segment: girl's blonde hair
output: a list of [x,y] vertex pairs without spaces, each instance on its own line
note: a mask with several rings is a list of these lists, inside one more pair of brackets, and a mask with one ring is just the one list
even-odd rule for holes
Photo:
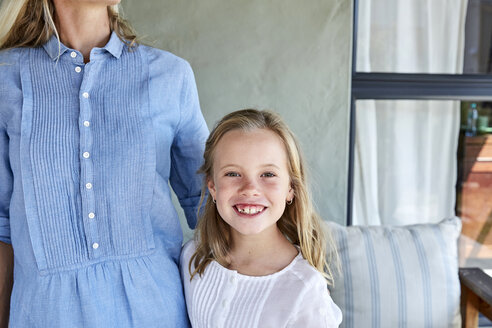
[[[54,33],[59,40],[59,36],[54,22],[55,12],[55,7],[52,0],[3,0],[0,10],[0,50],[18,47],[37,47],[42,45],[48,41]],[[119,15],[120,10],[118,5],[108,6],[108,14],[110,22],[110,27],[118,36],[123,41],[131,48],[138,45],[136,35],[130,24]]]
[[[228,114],[217,123],[207,140],[204,155],[204,162],[199,171],[204,175],[201,204],[207,191],[207,181],[213,177],[213,169],[214,153],[218,143],[227,132],[235,130],[251,131],[257,129],[267,129],[278,135],[285,146],[288,160],[287,164],[294,195],[293,203],[288,205],[276,225],[291,243],[299,247],[303,257],[314,267],[325,276],[329,284],[333,284],[332,268],[328,264],[326,250],[327,244],[334,250],[332,239],[324,230],[320,217],[314,209],[306,182],[306,169],[298,143],[294,135],[278,114],[270,111],[260,111],[252,109],[244,109]],[[231,247],[230,227],[220,216],[211,197],[208,197],[197,227],[195,235],[196,250],[190,260],[189,267],[191,279],[197,274],[202,275],[210,262],[215,260],[226,268],[230,265],[229,254]],[[336,252],[330,251],[330,265],[338,263]],[[192,273],[192,263],[195,268]]]

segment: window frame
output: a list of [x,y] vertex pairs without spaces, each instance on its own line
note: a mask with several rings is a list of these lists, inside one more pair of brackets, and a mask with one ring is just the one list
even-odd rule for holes
[[357,72],[356,68],[357,48],[358,8],[359,0],[353,0],[353,11],[351,92],[349,123],[349,139],[348,174],[346,222],[348,226],[352,225],[353,219],[354,151],[355,147],[356,119],[356,100],[447,100],[470,101],[492,101],[492,74],[413,74],[401,73]]

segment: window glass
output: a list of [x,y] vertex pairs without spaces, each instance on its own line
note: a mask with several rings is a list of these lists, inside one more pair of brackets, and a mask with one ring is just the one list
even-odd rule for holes
[[492,103],[482,102],[391,100],[358,100],[356,104],[356,134],[354,160],[353,225],[402,225],[435,222],[456,215],[461,218],[463,227],[460,242],[460,267],[470,266],[492,269]]
[[423,73],[442,74],[492,74],[492,2],[488,0],[412,0],[366,0],[358,2],[357,72]]
[[492,2],[489,0],[469,0],[467,14],[466,18],[465,37],[464,66],[464,73],[474,74],[477,73],[488,74],[492,73]]
[[480,267],[484,269],[492,269],[492,145],[492,104],[488,102],[461,102],[460,140],[458,151],[458,170],[457,189],[456,212],[462,219],[463,226],[460,247],[462,257],[460,265],[470,267]]

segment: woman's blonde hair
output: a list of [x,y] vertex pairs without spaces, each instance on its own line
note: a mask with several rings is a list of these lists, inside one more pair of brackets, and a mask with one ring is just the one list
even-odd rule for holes
[[[55,7],[52,0],[3,0],[0,10],[0,50],[18,47],[35,47],[40,46],[47,42],[54,33],[59,40],[59,36],[54,22],[55,14]],[[138,45],[136,35],[130,24],[119,15],[119,5],[108,6],[108,14],[110,22],[110,27],[118,36],[123,41],[131,48]]]
[[[261,111],[253,109],[245,109],[230,113],[217,123],[207,140],[204,155],[204,162],[199,171],[204,175],[204,182],[202,190],[202,203],[207,191],[207,183],[213,176],[214,153],[218,143],[227,132],[235,130],[251,131],[257,129],[267,129],[278,135],[285,146],[288,160],[288,168],[292,187],[294,191],[294,198],[291,204],[287,206],[277,225],[280,230],[291,243],[299,247],[303,257],[314,267],[324,275],[329,284],[333,284],[332,264],[338,265],[338,258],[336,252],[330,251],[330,259],[327,259],[326,249],[328,244],[330,248],[334,250],[333,243],[329,234],[325,232],[320,218],[314,209],[306,181],[306,169],[298,143],[294,135],[278,114],[270,111]],[[230,226],[221,218],[211,197],[208,197],[200,217],[195,235],[196,250],[190,260],[189,267],[191,278],[198,274],[202,275],[209,263],[214,260],[226,267],[230,266],[229,254],[231,247]],[[192,263],[195,268],[192,273]]]

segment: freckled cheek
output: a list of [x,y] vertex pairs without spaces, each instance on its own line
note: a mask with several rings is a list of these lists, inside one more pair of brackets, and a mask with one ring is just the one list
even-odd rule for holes
[[264,189],[273,192],[283,192],[286,190],[288,190],[289,186],[286,184],[275,182],[265,182],[263,185]]
[[219,199],[223,199],[225,200],[230,197],[236,192],[237,188],[233,183],[229,183],[221,181],[217,181],[215,186],[216,192],[216,197]]

